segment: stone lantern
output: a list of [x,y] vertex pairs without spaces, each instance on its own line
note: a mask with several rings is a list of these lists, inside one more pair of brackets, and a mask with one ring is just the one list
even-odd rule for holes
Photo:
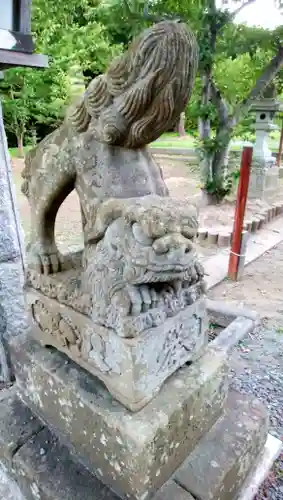
[[255,125],[256,139],[254,147],[253,160],[250,182],[249,193],[249,198],[264,198],[268,199],[273,197],[276,193],[278,188],[279,174],[276,164],[276,160],[273,156],[268,143],[269,136],[270,132],[278,128],[273,122],[274,114],[283,109],[281,103],[275,98],[275,89],[274,85],[270,85],[264,93],[262,98],[255,101],[252,106],[251,111],[256,113],[256,118]]

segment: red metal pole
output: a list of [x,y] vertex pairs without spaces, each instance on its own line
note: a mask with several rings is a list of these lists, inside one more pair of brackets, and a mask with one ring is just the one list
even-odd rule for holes
[[239,256],[241,248],[241,238],[247,198],[249,184],[250,170],[253,152],[253,147],[244,147],[242,155],[240,174],[235,211],[233,233],[228,272],[228,277],[233,280],[237,279]]
[[282,152],[283,146],[283,120],[282,118],[282,123],[280,139],[278,155],[277,162],[278,169],[280,167],[281,161]]

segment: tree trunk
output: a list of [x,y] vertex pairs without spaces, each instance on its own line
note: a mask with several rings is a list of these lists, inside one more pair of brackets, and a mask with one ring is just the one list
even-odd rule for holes
[[24,155],[24,143],[23,145],[24,134],[22,133],[17,136],[17,137],[18,156],[23,159]]
[[[208,181],[212,179],[212,170],[211,168],[212,164],[212,160],[211,156],[206,152],[204,147],[201,152],[200,165],[200,170],[202,182],[206,183]],[[211,126],[209,117],[204,114],[198,119],[199,136],[202,143],[210,139],[211,131]],[[209,104],[210,100],[210,74],[208,71],[202,78],[202,83],[201,108],[204,109]]]
[[213,156],[212,167],[212,172],[213,178],[217,182],[223,182],[227,171],[228,163],[228,156],[229,146],[231,139],[232,131],[227,124],[218,129],[216,133],[216,142],[221,145],[215,152]]

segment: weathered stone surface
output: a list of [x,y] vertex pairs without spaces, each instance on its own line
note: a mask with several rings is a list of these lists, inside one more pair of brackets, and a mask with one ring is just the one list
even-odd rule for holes
[[28,499],[24,497],[17,484],[12,478],[6,468],[0,463],[0,499],[3,500],[28,500]]
[[0,199],[0,262],[7,262],[12,261],[16,259],[20,256],[20,251],[17,236],[16,229],[11,223],[11,221],[6,211],[1,208],[2,203]]
[[22,244],[22,234],[19,222],[18,214],[16,208],[15,196],[9,155],[6,135],[5,133],[1,102],[0,105],[0,177],[1,181],[0,188],[0,263],[10,261],[20,257]]
[[27,330],[27,314],[25,309],[24,296],[22,288],[23,280],[23,272],[21,260],[7,262],[0,263],[0,380],[7,382],[11,379],[12,369],[10,362],[8,343],[9,339],[18,335]]
[[91,470],[96,470],[99,477],[118,493],[132,499],[146,500],[169,479],[172,473],[194,447],[199,438],[210,428],[221,412],[227,392],[227,368],[223,352],[209,347],[206,353],[190,366],[185,366],[168,379],[157,396],[140,412],[133,414],[116,402],[100,382],[65,358],[58,351],[50,351],[41,347],[37,343],[25,338],[11,344],[14,365],[21,396],[35,412],[41,416],[50,426],[58,431],[67,444],[71,446]]
[[174,476],[176,481],[196,498],[200,500],[233,500],[240,489],[261,450],[266,442],[268,430],[268,421],[267,414],[262,404],[257,399],[232,391],[229,395],[225,412],[212,428],[201,440],[194,450]]
[[279,172],[277,166],[271,167],[267,166],[264,160],[257,158],[255,158],[252,163],[251,173],[250,177],[248,197],[251,199],[256,198],[261,198],[267,200],[271,200],[275,196],[278,191],[279,181]]
[[[165,380],[181,366],[188,361],[193,361],[207,344],[208,321],[203,297],[157,327],[147,329],[138,336],[129,340],[118,336],[110,329],[94,323],[88,318],[70,308],[40,294],[29,291],[27,295],[27,301],[36,321],[37,325],[31,329],[32,335],[44,345],[52,345],[66,354],[77,363],[104,382],[113,396],[132,411],[137,411],[147,404],[160,388]],[[193,293],[197,296],[199,291],[195,290]]]
[[17,335],[25,322],[24,301],[23,297],[22,284],[23,265],[22,262],[22,234],[16,209],[14,189],[12,179],[11,168],[3,120],[1,102],[0,103],[0,381],[9,381],[11,376],[11,370],[6,342],[9,337]]
[[[8,482],[7,475],[8,470],[11,475],[11,479],[15,478],[20,486],[27,500],[60,500],[64,499],[73,500],[118,500],[118,497],[105,486],[93,475],[77,462],[68,449],[60,444],[58,440],[31,412],[17,397],[14,388],[1,392],[0,413],[0,480],[2,470],[4,479]],[[7,483],[5,493],[10,492],[16,495],[10,498],[14,500],[24,499],[13,483],[9,488]],[[6,469],[1,469],[4,462]],[[8,499],[9,495],[2,498]]]
[[15,389],[11,389],[7,391],[4,390],[0,392],[0,461],[6,464],[11,463],[14,455],[17,450],[21,446],[32,436],[40,431],[43,427],[42,423],[36,418],[34,416],[29,408],[21,403],[19,399],[15,395]]
[[60,500],[64,499],[73,500],[120,500],[115,494],[98,479],[85,468],[74,460],[68,449],[60,444],[57,438],[45,427],[38,435],[31,439],[22,446],[16,454],[13,461],[13,467],[22,490],[28,500]]
[[29,270],[26,286],[38,288],[37,294],[27,287],[27,301],[32,319],[39,328],[33,331],[41,343],[55,346],[105,382],[112,395],[132,410],[137,411],[150,400],[169,376],[186,362],[192,361],[207,342],[207,317],[205,309],[203,271],[193,249],[192,238],[196,235],[197,227],[196,209],[174,199],[152,196],[127,200],[108,200],[98,210],[93,229],[97,243],[86,247],[82,257],[83,265],[57,274],[51,277]]
[[5,311],[6,321],[6,327],[3,333],[3,338],[8,339],[18,335],[27,329],[27,314],[25,310],[24,295],[22,290],[23,282],[23,273],[22,266],[20,261],[1,263],[0,268],[0,303]]
[[153,500],[194,500],[192,496],[186,491],[173,481],[170,481],[164,485],[159,491],[156,495]]
[[[44,345],[53,345],[103,381],[114,397],[133,411],[137,411],[150,401],[166,379],[183,364],[194,359],[207,343],[207,319],[204,296],[203,270],[196,257],[189,236],[190,231],[196,232],[197,222],[193,208],[188,222],[188,208],[177,200],[152,196],[131,200],[129,206],[126,200],[114,204],[116,217],[121,209],[122,216],[109,225],[104,238],[84,252],[84,267],[76,267],[49,277],[33,271],[28,272],[27,286],[39,289],[35,294],[32,288],[27,288],[27,301],[32,319],[38,327],[32,332]],[[104,215],[99,212],[94,230],[103,232],[112,202],[108,201]],[[155,232],[155,238],[150,238],[142,229],[146,226]],[[137,214],[141,225],[134,222]]]

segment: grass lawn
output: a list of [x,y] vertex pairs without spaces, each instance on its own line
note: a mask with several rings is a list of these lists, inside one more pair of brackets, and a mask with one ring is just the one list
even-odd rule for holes
[[[9,152],[11,157],[13,158],[17,158],[19,157],[18,148],[9,148]],[[25,146],[24,149],[25,154],[31,147],[32,146]]]
[[[178,137],[177,133],[166,133],[168,134],[163,134],[161,138],[151,144],[156,148],[175,148],[184,149],[182,148],[195,149],[195,137],[188,135],[184,138]],[[280,133],[274,133],[274,137],[269,139],[269,146],[272,151],[277,152],[279,148]],[[243,149],[240,145],[234,144],[231,149],[235,151]],[[241,141],[241,138],[238,138],[234,141]]]
[[[195,147],[195,137],[188,134],[185,138],[181,138],[175,133],[162,134],[161,138],[153,142],[152,145],[156,148],[163,148],[194,149]],[[269,145],[270,149],[274,152],[278,152],[279,144],[280,134],[276,132],[273,137],[269,139]],[[18,157],[18,152],[17,148],[10,148],[9,151],[12,158]],[[235,151],[238,151],[242,149],[241,145],[237,144],[234,144],[231,149]],[[27,146],[23,149],[26,153],[30,148],[31,146]],[[236,141],[241,141],[241,138],[237,138]]]

